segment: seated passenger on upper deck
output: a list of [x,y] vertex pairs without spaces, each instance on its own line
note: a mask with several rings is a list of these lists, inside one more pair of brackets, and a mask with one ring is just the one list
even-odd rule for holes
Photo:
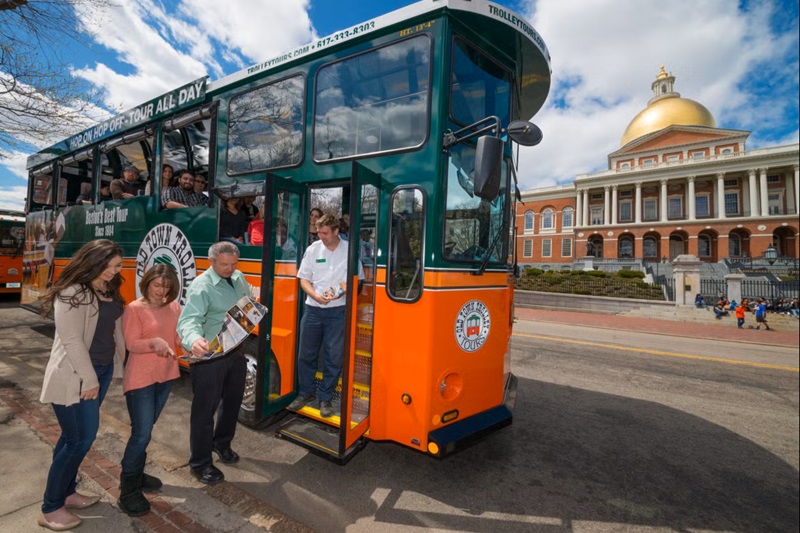
[[163,207],[168,209],[208,205],[208,198],[202,194],[195,191],[195,175],[190,171],[185,169],[178,172],[178,182],[176,186],[163,190],[161,201]]
[[110,184],[111,197],[116,200],[121,199],[133,198],[144,190],[144,185],[139,180],[139,170],[133,165],[124,166],[123,173],[123,177],[112,180]]

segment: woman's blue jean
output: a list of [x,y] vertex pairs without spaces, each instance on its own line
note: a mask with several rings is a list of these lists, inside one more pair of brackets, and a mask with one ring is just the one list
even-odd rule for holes
[[66,406],[53,404],[53,409],[61,429],[61,434],[54,448],[52,464],[49,471],[42,506],[42,513],[53,512],[63,507],[66,498],[75,492],[77,484],[76,479],[80,465],[94,442],[99,426],[99,411],[112,379],[114,363],[107,365],[95,365],[94,369],[97,375],[100,387],[98,397],[92,400],[81,400],[76,404]]
[[125,395],[128,411],[131,422],[131,434],[126,446],[121,464],[123,476],[135,474],[143,470],[146,459],[146,450],[151,438],[152,428],[158,419],[170,393],[174,380],[162,383],[157,383],[138,389],[128,391]]

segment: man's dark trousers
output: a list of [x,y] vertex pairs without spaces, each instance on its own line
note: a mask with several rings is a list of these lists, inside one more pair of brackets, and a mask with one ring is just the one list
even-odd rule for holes
[[[201,469],[212,464],[212,448],[223,449],[230,446],[235,434],[238,414],[243,397],[246,374],[246,360],[243,354],[243,349],[241,345],[228,355],[191,365],[191,378],[193,394],[190,419],[190,446],[191,454],[189,465],[192,469]],[[214,427],[214,415],[221,402],[221,407]]]

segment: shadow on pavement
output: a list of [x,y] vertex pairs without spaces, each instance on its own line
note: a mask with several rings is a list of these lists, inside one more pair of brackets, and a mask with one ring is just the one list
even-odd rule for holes
[[744,531],[798,531],[798,471],[774,454],[724,428],[697,417],[656,403],[522,379],[514,425],[441,462],[393,444],[372,443],[345,467],[339,467],[309,454],[292,466],[261,462],[275,481],[267,488],[256,483],[239,485],[314,528],[342,532],[362,517],[374,516],[377,524],[443,528],[464,531],[572,531],[577,522],[609,523],[629,527],[654,526],[681,530],[698,529]]

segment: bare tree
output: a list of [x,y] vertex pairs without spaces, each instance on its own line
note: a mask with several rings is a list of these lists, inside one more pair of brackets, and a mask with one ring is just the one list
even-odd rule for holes
[[62,55],[68,43],[81,43],[75,8],[101,10],[110,6],[110,0],[0,0],[0,159],[8,157],[9,152],[25,144],[40,144],[75,133],[93,122],[86,117],[101,103],[100,93],[83,80],[73,76],[68,62]]

